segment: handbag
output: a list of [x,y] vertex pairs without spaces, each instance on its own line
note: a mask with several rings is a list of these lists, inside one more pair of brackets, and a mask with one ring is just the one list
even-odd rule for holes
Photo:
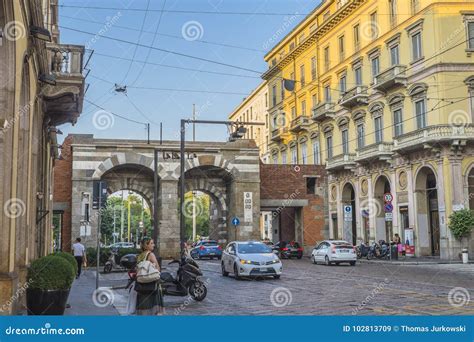
[[148,252],[144,260],[140,262],[137,266],[137,273],[136,280],[137,278],[137,283],[149,283],[158,281],[160,278],[160,272],[155,268],[154,264],[147,260],[149,254]]
[[154,282],[144,283],[140,283],[136,282],[135,287],[135,291],[141,293],[151,293],[157,291],[158,287],[158,285],[156,281]]

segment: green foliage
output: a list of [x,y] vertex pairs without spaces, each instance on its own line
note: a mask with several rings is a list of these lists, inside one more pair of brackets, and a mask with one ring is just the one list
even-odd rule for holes
[[34,289],[49,290],[66,290],[70,288],[76,275],[73,267],[65,258],[58,256],[48,255],[32,262],[27,274],[27,280],[30,288]]
[[470,234],[474,227],[474,213],[468,209],[464,209],[453,213],[449,218],[449,227],[453,234],[457,239],[461,239],[466,236]]
[[[89,268],[90,267],[94,267],[96,266],[97,254],[97,249],[92,247],[90,247],[86,249],[86,254]],[[122,248],[118,249],[118,259],[119,259],[123,256],[129,254],[140,254],[141,250],[140,249],[130,248]],[[110,250],[109,248],[101,248],[100,251],[100,264],[98,265],[105,265],[105,264],[109,258],[109,254]]]
[[[202,236],[209,236],[210,222],[210,197],[205,194],[199,195],[199,192],[196,198],[196,234]],[[192,215],[190,215],[193,206],[189,206],[186,210],[185,221],[185,225],[186,237],[190,240],[192,237]],[[192,192],[185,193],[185,202],[192,202]]]
[[56,252],[51,254],[52,255],[61,257],[68,261],[73,267],[75,272],[76,275],[78,271],[78,267],[77,262],[73,255],[65,252]]

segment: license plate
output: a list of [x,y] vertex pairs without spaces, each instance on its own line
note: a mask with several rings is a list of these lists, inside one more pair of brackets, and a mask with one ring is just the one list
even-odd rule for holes
[[210,253],[210,255],[215,255],[215,253]]

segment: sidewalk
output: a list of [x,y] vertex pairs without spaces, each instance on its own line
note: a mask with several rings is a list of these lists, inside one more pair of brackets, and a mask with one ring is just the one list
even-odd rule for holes
[[[376,259],[368,260],[365,258],[363,258],[356,260],[360,263],[387,264],[394,265],[424,265],[447,264],[462,264],[462,260],[445,260],[438,257],[400,257],[397,259],[392,260],[386,259]],[[474,263],[471,259],[468,264]]]
[[89,269],[82,273],[80,278],[75,280],[71,289],[68,302],[71,308],[67,308],[64,315],[71,316],[111,316],[120,315],[113,305],[104,305],[99,303],[99,306],[94,303],[93,296],[96,284],[95,271]]

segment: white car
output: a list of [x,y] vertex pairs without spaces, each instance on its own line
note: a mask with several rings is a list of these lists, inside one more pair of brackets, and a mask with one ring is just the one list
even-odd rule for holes
[[311,259],[314,264],[320,263],[324,263],[327,265],[334,263],[337,265],[341,263],[348,263],[352,266],[355,266],[357,258],[355,249],[352,244],[346,241],[342,240],[325,240],[315,246],[311,254]]
[[276,279],[279,279],[282,272],[282,264],[280,260],[270,247],[261,242],[255,242],[251,241],[245,242],[240,242],[239,241],[229,243],[223,252],[221,263],[222,273],[223,276],[227,276],[231,273],[233,273],[236,280],[242,277],[272,276]]

